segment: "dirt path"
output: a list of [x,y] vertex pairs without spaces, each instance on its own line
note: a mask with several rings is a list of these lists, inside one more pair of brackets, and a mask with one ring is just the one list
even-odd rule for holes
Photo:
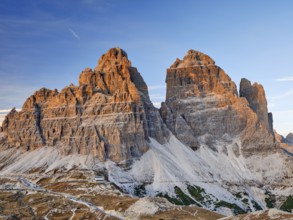
[[[18,180],[20,183],[28,189],[34,191],[44,192],[61,196],[72,201],[86,206],[95,212],[97,216],[97,219],[102,220],[107,220],[105,219],[111,220],[109,219],[118,220],[122,220],[122,218],[115,216],[106,212],[100,208],[89,202],[76,198],[76,197],[69,194],[59,192],[55,192],[44,188],[38,185],[31,182],[25,178],[23,177],[19,177]],[[48,215],[48,213],[45,217],[45,219],[49,219],[46,216]],[[75,215],[75,211],[73,211],[73,216]]]

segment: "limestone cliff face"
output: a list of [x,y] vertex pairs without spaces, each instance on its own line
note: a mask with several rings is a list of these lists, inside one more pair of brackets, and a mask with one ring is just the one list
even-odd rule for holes
[[268,130],[273,134],[274,133],[272,125],[272,114],[268,113],[266,96],[262,85],[255,83],[252,86],[250,81],[244,78],[242,78],[240,84],[240,97],[245,97],[247,100],[251,109],[257,114],[260,123],[262,123],[266,128]]
[[65,88],[60,92],[43,88],[36,92],[26,100],[20,112],[13,110],[8,114],[2,125],[4,137],[5,141],[1,141],[2,145],[19,147],[26,151],[45,146],[68,146],[66,154],[74,152],[82,154],[93,154],[103,161],[108,158],[116,162],[120,162],[130,160],[141,155],[148,150],[149,144],[149,137],[152,137],[161,143],[164,143],[168,137],[168,132],[161,120],[159,113],[154,107],[149,99],[148,90],[147,86],[137,69],[132,67],[126,53],[119,48],[112,48],[100,58],[97,66],[94,70],[87,68],[80,74],[78,86],[71,85]]
[[286,142],[289,146],[293,146],[293,133],[289,133],[286,137],[285,140],[285,144]]
[[231,79],[209,56],[197,51],[190,50],[182,60],[177,59],[167,71],[166,81],[167,85],[166,101],[161,106],[160,113],[154,107],[149,98],[147,86],[137,69],[132,67],[126,53],[119,48],[112,48],[100,58],[97,66],[94,70],[87,68],[80,74],[78,86],[72,85],[66,87],[60,92],[43,88],[36,92],[26,100],[20,112],[13,109],[7,116],[2,125],[0,140],[0,147],[17,147],[27,151],[44,146],[55,146],[64,147],[64,154],[75,152],[82,154],[93,154],[103,161],[109,158],[116,162],[127,161],[140,156],[149,149],[149,137],[151,137],[164,144],[169,138],[169,132],[166,126],[183,143],[195,150],[202,146],[207,146],[218,152],[218,146],[236,141],[234,152],[238,155],[241,149],[244,156],[249,156],[256,152],[264,152],[275,150],[276,145],[272,122],[272,114],[268,113],[266,97],[263,87],[256,83],[252,85],[248,80],[242,78],[239,97],[236,86]]
[[[216,66],[214,61],[208,56],[198,51],[190,50],[182,60],[178,59],[175,62],[167,71],[166,79],[167,89],[166,101],[162,105],[160,112],[163,119],[167,126],[176,136],[181,141],[193,149],[196,149],[203,145],[210,147],[216,151],[219,144],[224,144],[232,141],[236,136],[241,139],[242,150],[244,155],[249,156],[252,151],[266,151],[275,149],[275,143],[272,131],[272,116],[270,116],[270,123],[267,109],[266,100],[264,91],[261,85],[256,84],[252,86],[248,80],[242,80],[239,98],[235,83],[230,78],[220,67]],[[235,143],[235,149],[239,151],[239,143]]]

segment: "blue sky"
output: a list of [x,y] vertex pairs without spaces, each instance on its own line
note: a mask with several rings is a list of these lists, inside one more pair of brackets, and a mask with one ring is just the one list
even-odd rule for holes
[[293,72],[292,68],[293,34],[293,1],[287,0],[274,1],[264,0],[253,1],[227,0],[202,1],[166,0],[147,1],[125,0],[1,0],[0,5],[0,119],[4,116],[4,110],[13,107],[20,108],[27,97],[36,90],[42,87],[61,89],[71,83],[77,84],[79,74],[86,67],[95,68],[98,58],[110,48],[118,46],[125,50],[133,64],[141,73],[148,85],[153,102],[158,103],[164,100],[165,92],[165,80],[166,70],[174,61],[177,57],[182,58],[189,48],[195,49],[210,55],[239,86],[240,79],[244,77],[252,81],[261,83],[265,88],[270,111],[274,113],[274,126],[280,133],[285,134],[293,130]]

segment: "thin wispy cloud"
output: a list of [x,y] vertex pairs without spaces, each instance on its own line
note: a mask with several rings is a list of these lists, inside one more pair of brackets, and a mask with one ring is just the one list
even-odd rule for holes
[[274,115],[278,115],[276,114],[281,115],[283,115],[281,116],[287,117],[289,113],[291,116],[293,113],[293,109],[288,109],[290,110],[286,110],[274,111]]
[[[0,114],[5,114],[10,112],[12,110],[10,109],[1,109],[0,112]],[[19,111],[22,109],[17,109],[15,110]]]
[[160,108],[161,106],[161,102],[153,102],[153,104],[156,108]]
[[152,86],[148,86],[148,90],[153,90],[164,89],[167,87],[164,85],[154,85]]
[[293,89],[291,89],[282,94],[275,96],[268,97],[268,107],[271,108],[275,107],[280,100],[285,100],[287,97],[287,99],[293,97]]
[[274,129],[276,129],[279,134],[286,136],[288,133],[293,132],[292,128],[293,114],[293,109],[285,109],[287,110],[283,110],[275,111],[273,112],[274,118],[275,119],[279,122],[278,123],[274,123]]
[[165,98],[166,97],[160,94],[151,94],[150,97],[153,101],[153,99],[160,100],[164,100]]
[[293,96],[293,89],[291,89],[282,94],[275,96],[268,97],[269,100],[274,101],[288,97],[289,97]]
[[76,32],[67,25],[66,25],[68,30],[76,39],[80,40],[80,39]]
[[[12,110],[10,109],[0,109],[0,125],[1,127],[3,120],[4,122],[5,116]],[[19,111],[22,109],[17,109],[15,110]]]
[[5,110],[0,110],[0,116],[4,114],[6,114],[12,109],[3,109]]
[[0,116],[0,126],[1,126],[3,121],[4,121],[5,116],[1,117],[3,116]]
[[289,76],[289,77],[278,78],[274,81],[284,82],[293,81],[293,76]]

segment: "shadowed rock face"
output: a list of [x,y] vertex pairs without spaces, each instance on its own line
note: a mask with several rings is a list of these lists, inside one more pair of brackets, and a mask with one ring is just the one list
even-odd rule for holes
[[256,84],[251,86],[249,81],[242,80],[240,92],[242,96],[238,96],[236,85],[224,71],[220,67],[216,66],[214,61],[208,56],[198,51],[190,50],[185,57],[181,60],[177,58],[175,62],[167,71],[166,79],[167,87],[167,94],[165,103],[162,104],[160,111],[162,117],[167,126],[176,136],[181,141],[195,150],[202,145],[208,146],[217,151],[217,146],[219,142],[224,143],[231,142],[233,138],[240,137],[242,148],[244,155],[249,156],[254,151],[266,151],[275,149],[275,142],[272,133],[272,114],[269,123],[265,94],[261,85]]
[[137,69],[132,67],[126,53],[119,48],[111,49],[99,59],[98,66],[93,70],[87,68],[80,74],[79,81],[79,86],[71,85],[65,88],[60,92],[43,88],[36,92],[26,100],[20,112],[13,110],[8,114],[2,125],[4,136],[2,139],[1,144],[5,146],[14,146],[23,148],[23,150],[31,150],[44,146],[68,146],[65,154],[69,154],[75,152],[83,154],[92,154],[98,157],[102,161],[108,158],[116,162],[126,161],[140,156],[149,149],[149,137],[152,137],[161,143],[164,143],[168,137],[168,132],[161,120],[159,113],[154,107],[149,99],[148,90],[147,86]]
[[[27,189],[44,192],[48,189],[66,193],[76,193],[79,199],[85,196],[88,202],[97,202],[107,210],[106,203],[96,200],[99,195],[103,201],[106,194],[101,195],[93,193],[93,178],[105,173],[105,178],[112,181],[124,190],[136,194],[137,188],[141,189],[141,183],[149,183],[145,190],[148,195],[167,195],[173,190],[178,197],[171,200],[186,203],[181,199],[189,197],[187,203],[200,204],[214,210],[226,212],[228,207],[235,207],[234,212],[241,210],[249,211],[254,210],[256,205],[262,208],[268,207],[267,198],[272,203],[279,200],[282,202],[285,196],[292,194],[292,154],[286,150],[277,152],[277,143],[286,141],[282,136],[272,134],[272,114],[268,114],[264,89],[259,84],[251,84],[246,78],[241,81],[239,97],[235,83],[230,78],[209,56],[191,49],[182,60],[178,59],[167,71],[167,97],[160,110],[160,115],[149,99],[147,86],[136,68],[132,67],[126,53],[118,48],[113,48],[101,57],[95,70],[87,68],[80,74],[78,86],[70,85],[60,92],[43,88],[28,98],[19,112],[14,109],[7,115],[0,131],[0,151],[10,146],[11,148],[0,153],[0,168],[4,185],[1,189],[10,189],[23,190],[18,187],[22,185]],[[23,184],[24,178],[10,177],[11,173],[28,173],[34,183],[41,184],[45,191],[41,191],[30,184]],[[25,208],[24,214],[29,213],[35,214],[26,208],[37,208],[29,205],[35,203],[32,199],[20,199],[22,206],[12,209],[8,204],[4,208],[7,212]],[[150,148],[149,152],[126,169],[116,166],[111,163],[99,164],[97,158],[101,161],[108,159],[124,165],[145,153]],[[65,196],[64,204],[71,209],[66,209],[68,218],[75,216],[74,207],[67,200],[72,197]],[[91,185],[92,200],[86,193],[87,185],[80,186],[76,191],[70,181],[76,185],[77,181]],[[88,156],[74,155],[67,157],[61,156],[74,153],[84,154]],[[88,176],[78,174],[85,174],[84,168],[91,172]],[[60,216],[60,212],[46,210],[51,214],[56,212],[56,216]],[[19,149],[32,152],[23,155]],[[166,126],[172,131],[179,141],[170,133]],[[69,173],[77,167],[78,173]],[[192,152],[187,146],[195,150],[200,149],[196,152]],[[151,137],[155,139],[163,145],[158,144]],[[118,205],[115,210],[121,210]],[[58,204],[57,200],[51,204]],[[274,206],[281,206],[278,202]],[[292,138],[292,134],[286,139]]]
[[230,77],[220,68],[216,66],[214,61],[206,55],[200,52],[192,50],[189,50],[186,56],[182,60],[176,59],[176,60],[167,71],[166,81],[167,85],[167,89],[166,102],[176,98],[184,99],[191,96],[198,97],[207,97],[210,93],[222,94],[232,101],[233,97],[237,95],[237,89],[235,83],[231,81]]
[[293,146],[293,133],[289,133],[286,137],[284,141],[286,143],[291,146]]
[[[263,152],[275,149],[272,121],[272,115],[267,113],[267,106],[264,89],[260,84],[251,84],[246,78],[241,81],[239,98],[235,83],[231,79],[209,56],[197,51],[189,50],[183,60],[177,59],[167,71],[166,81],[167,85],[167,92],[166,99],[160,110],[161,116],[149,99],[148,88],[137,69],[132,67],[126,53],[119,48],[112,48],[99,59],[97,67],[93,70],[87,67],[79,76],[79,86],[71,85],[66,87],[60,92],[43,88],[36,92],[26,100],[20,112],[13,109],[7,116],[2,125],[0,139],[0,147],[18,147],[26,151],[32,150],[44,146],[56,146],[64,148],[64,154],[76,153],[85,154],[93,154],[102,161],[108,158],[116,162],[126,161],[140,156],[148,150],[150,136],[162,144],[168,140],[169,132],[165,125],[175,134],[178,139],[195,150],[204,144],[217,152],[219,144],[228,143],[239,138],[243,154],[248,157],[256,151]],[[239,143],[235,143],[237,150]]]
[[244,78],[242,80],[241,78],[240,89],[240,97],[245,97],[247,100],[251,109],[257,114],[260,123],[262,123],[273,135],[272,118],[272,114],[270,113],[271,114],[268,113],[266,96],[262,85],[255,83],[252,86],[250,81]]

